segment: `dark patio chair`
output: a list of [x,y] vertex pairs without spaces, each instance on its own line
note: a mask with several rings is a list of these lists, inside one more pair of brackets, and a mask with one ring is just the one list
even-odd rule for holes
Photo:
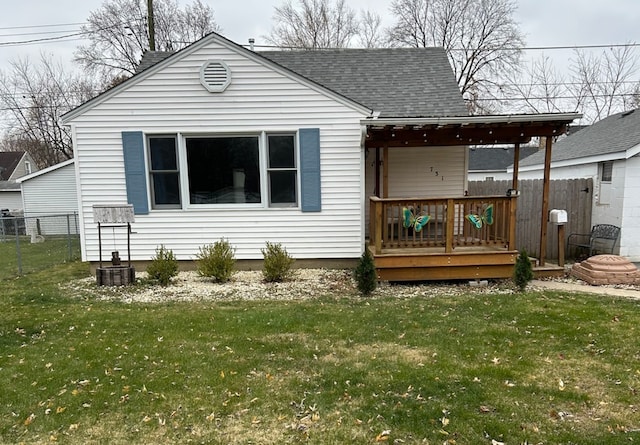
[[616,245],[620,235],[620,227],[608,224],[598,224],[593,226],[591,232],[586,234],[573,233],[568,236],[567,243],[569,248],[573,247],[585,253],[587,257],[597,254],[606,253],[613,254]]

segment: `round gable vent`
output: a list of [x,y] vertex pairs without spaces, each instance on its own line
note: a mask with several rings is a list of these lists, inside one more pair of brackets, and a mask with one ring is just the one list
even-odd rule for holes
[[204,63],[200,70],[200,79],[203,86],[210,92],[223,92],[231,82],[231,71],[224,61],[211,60]]

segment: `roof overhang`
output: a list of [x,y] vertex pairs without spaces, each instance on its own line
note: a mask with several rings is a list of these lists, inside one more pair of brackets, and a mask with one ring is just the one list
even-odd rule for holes
[[543,114],[488,115],[423,118],[398,118],[364,119],[360,121],[365,132],[365,147],[370,148],[381,147],[436,146],[484,145],[526,143],[534,137],[554,137],[565,133],[570,123],[583,116],[579,113],[550,113]]

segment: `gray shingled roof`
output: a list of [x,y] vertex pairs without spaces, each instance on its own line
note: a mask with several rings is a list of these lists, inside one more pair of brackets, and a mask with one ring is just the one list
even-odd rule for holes
[[442,48],[389,48],[385,49],[359,49],[275,51],[257,53],[272,61],[325,87],[369,108],[381,112],[381,117],[430,117],[467,115],[468,113],[445,52]]
[[[483,147],[469,148],[469,171],[506,171],[509,166],[513,165],[515,148],[512,146],[510,147]],[[538,152],[540,147],[534,146],[521,146],[519,154],[520,161]]]
[[135,74],[137,74],[165,59],[175,53],[168,51],[145,51],[143,54],[140,62],[136,69]]
[[[552,162],[562,161],[580,158],[621,152],[640,144],[640,109],[624,112],[610,116],[555,143],[552,152]],[[544,163],[544,151],[526,158],[519,166],[530,166]]]
[[18,151],[14,152],[0,152],[0,180],[5,181],[9,179],[18,165],[25,153],[24,151]]

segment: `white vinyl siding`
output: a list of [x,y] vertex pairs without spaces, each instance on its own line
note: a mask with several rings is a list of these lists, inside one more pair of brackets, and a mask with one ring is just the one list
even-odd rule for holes
[[20,190],[0,190],[0,209],[7,209],[11,212],[22,211],[23,209],[23,205],[22,198]]
[[56,215],[73,213],[78,211],[75,172],[73,162],[64,166],[41,175],[26,180],[21,184],[23,197],[25,216]]
[[[148,215],[136,215],[131,240],[132,260],[149,260],[160,243],[173,250],[180,260],[194,259],[199,247],[224,237],[235,247],[237,259],[261,259],[265,241],[280,242],[294,258],[358,258],[363,247],[360,179],[361,143],[360,112],[236,52],[212,43],[186,55],[169,66],[141,80],[133,79],[128,88],[72,119],[81,192],[81,213],[84,226],[83,260],[98,260],[97,226],[93,221],[92,204],[126,203],[121,131],[141,131],[147,134],[180,134],[186,136],[233,135],[259,133],[295,133],[301,128],[320,128],[322,213],[302,213],[299,208],[151,209]],[[231,70],[232,82],[223,93],[210,94],[200,83],[199,69],[206,60],[223,60]],[[126,249],[126,237],[107,241],[122,251]]]
[[419,147],[417,148],[389,148],[389,197],[424,197],[435,198],[463,196],[466,172],[464,166],[466,147]]

